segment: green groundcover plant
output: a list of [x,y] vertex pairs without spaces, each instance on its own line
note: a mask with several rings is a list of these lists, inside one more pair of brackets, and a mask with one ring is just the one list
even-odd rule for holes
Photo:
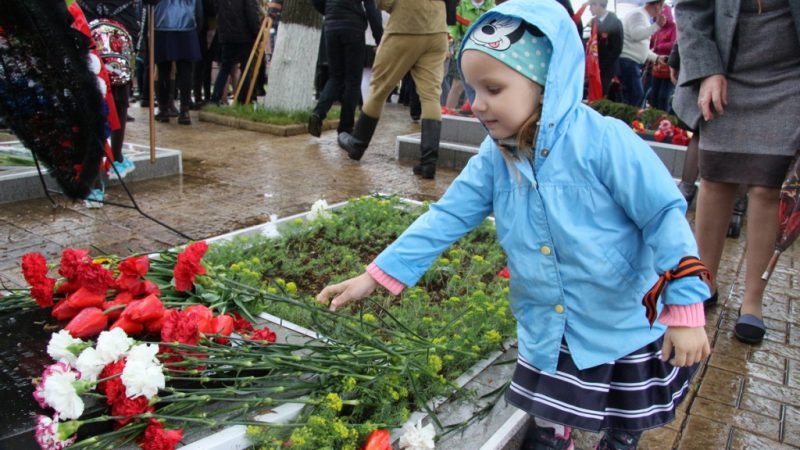
[[[311,114],[311,111],[282,111],[265,109],[256,105],[210,106],[203,107],[204,111],[222,115],[229,116],[251,121],[267,123],[275,125],[283,125],[306,124]],[[333,107],[328,114],[326,118],[335,120],[339,118],[340,112],[339,107]]]
[[[387,342],[396,339],[398,334],[380,330],[400,330],[409,336],[431,342],[437,348],[419,356],[435,377],[428,377],[425,385],[413,385],[414,377],[387,377],[362,386],[352,380],[344,393],[326,393],[360,399],[362,405],[335,410],[318,406],[305,419],[307,425],[289,433],[253,428],[253,439],[269,448],[289,439],[294,448],[344,448],[356,445],[355,432],[345,433],[346,424],[372,422],[396,427],[402,424],[413,409],[422,409],[419,400],[441,395],[454,387],[450,384],[459,374],[492,351],[501,349],[502,343],[515,336],[515,323],[507,302],[508,280],[497,274],[505,267],[505,254],[496,242],[493,222],[487,220],[443,253],[416,286],[408,288],[397,298],[380,289],[365,302],[348,308],[350,313],[360,318],[365,333],[376,333]],[[272,293],[287,293],[308,304],[320,308],[313,298],[327,284],[338,282],[361,273],[369,262],[427,209],[427,205],[412,208],[395,197],[364,197],[351,201],[341,209],[306,220],[298,219],[282,227],[278,239],[259,236],[238,237],[230,242],[211,246],[205,260],[213,271],[225,272],[230,279]],[[239,297],[238,302],[252,312],[264,311],[316,331],[322,328],[334,339],[349,339],[352,328],[320,323],[313,309],[299,308],[291,304]]]

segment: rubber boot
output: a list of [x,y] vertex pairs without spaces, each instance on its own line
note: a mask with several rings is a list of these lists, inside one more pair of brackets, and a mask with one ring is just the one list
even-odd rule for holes
[[349,158],[357,161],[360,160],[367,148],[372,138],[379,119],[370,117],[362,111],[355,125],[353,134],[345,132],[339,133],[337,140],[340,147],[348,153]]
[[413,170],[414,174],[426,179],[433,179],[435,176],[441,131],[441,121],[429,119],[422,119],[421,124],[421,141],[420,145],[421,153],[420,163],[414,166]]

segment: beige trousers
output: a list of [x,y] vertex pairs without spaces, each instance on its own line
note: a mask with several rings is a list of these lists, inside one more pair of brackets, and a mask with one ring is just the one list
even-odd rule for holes
[[374,118],[379,118],[388,95],[400,81],[406,73],[410,71],[415,83],[422,107],[421,119],[441,120],[441,108],[440,101],[443,72],[443,64],[448,47],[446,33],[435,33],[422,35],[400,34],[385,35],[379,46],[373,66],[373,70],[370,86],[370,93],[362,108],[363,112]]

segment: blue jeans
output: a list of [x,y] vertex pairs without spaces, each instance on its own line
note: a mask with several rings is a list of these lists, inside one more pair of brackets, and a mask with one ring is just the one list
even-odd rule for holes
[[642,82],[642,69],[643,65],[627,58],[619,58],[619,70],[618,74],[622,87],[622,98],[623,102],[641,108],[644,102],[644,94]]

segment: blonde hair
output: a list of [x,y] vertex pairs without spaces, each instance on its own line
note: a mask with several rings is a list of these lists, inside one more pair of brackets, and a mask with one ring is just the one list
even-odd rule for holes
[[516,136],[515,142],[516,150],[510,147],[506,141],[494,140],[500,149],[503,156],[508,162],[513,162],[517,160],[528,159],[533,157],[533,152],[538,134],[542,108],[540,103],[530,117],[521,127]]

